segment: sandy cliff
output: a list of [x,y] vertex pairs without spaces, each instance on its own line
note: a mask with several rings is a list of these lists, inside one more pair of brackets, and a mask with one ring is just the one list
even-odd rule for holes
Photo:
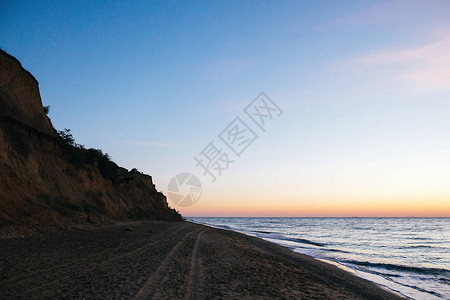
[[93,159],[74,164],[44,110],[40,96],[37,80],[23,68],[17,59],[0,50],[0,225],[21,225],[55,223],[60,224],[76,222],[99,222],[115,220],[148,219],[179,220],[181,216],[174,210],[169,208],[165,196],[156,190],[150,176],[135,172],[130,172],[113,164],[111,171],[115,176],[106,176],[99,167],[99,163]]

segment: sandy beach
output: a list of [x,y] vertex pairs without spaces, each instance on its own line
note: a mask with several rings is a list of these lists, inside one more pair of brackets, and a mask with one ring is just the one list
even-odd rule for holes
[[79,298],[192,299],[226,298],[231,299],[271,299],[275,298],[304,299],[397,299],[398,297],[365,280],[352,275],[334,266],[294,252],[284,247],[242,234],[185,222],[157,222],[124,223],[98,226],[92,225],[77,226],[67,229],[46,228],[29,235],[0,239],[0,249],[2,256],[0,262],[0,297],[4,299],[19,298]]

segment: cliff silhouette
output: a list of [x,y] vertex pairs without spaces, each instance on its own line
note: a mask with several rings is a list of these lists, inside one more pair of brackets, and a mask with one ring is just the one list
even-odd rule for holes
[[24,69],[18,60],[0,49],[0,225],[62,224],[92,222],[99,223],[117,220],[138,220],[142,219],[161,220],[181,220],[181,215],[169,207],[165,196],[156,190],[151,177],[135,170],[129,171],[116,165],[99,149],[87,149],[74,143],[69,132],[65,131],[57,132],[46,114],[40,96],[38,82],[31,73]]

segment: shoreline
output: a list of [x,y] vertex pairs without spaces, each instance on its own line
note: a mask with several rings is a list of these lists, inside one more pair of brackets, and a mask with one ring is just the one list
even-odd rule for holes
[[103,225],[86,225],[65,229],[36,232],[28,236],[0,239],[0,246],[3,256],[0,262],[0,297],[5,298],[28,297],[35,298],[47,297],[54,298],[129,298],[144,299],[148,298],[163,299],[260,298],[328,299],[332,298],[355,299],[403,299],[401,297],[383,289],[374,283],[354,275],[337,267],[309,256],[297,253],[286,247],[251,236],[229,230],[219,229],[186,221],[182,222],[140,221]]
[[[364,276],[363,272],[355,270],[342,264],[338,262],[327,259],[315,257],[314,256],[294,251],[294,248],[287,245],[283,245],[282,243],[278,243],[269,239],[264,238],[248,232],[236,230],[229,228],[223,228],[209,224],[199,223],[194,222],[192,219],[186,222],[188,222],[199,225],[207,226],[216,229],[230,231],[238,233],[249,236],[271,243],[275,244],[288,249],[293,252],[298,254],[305,255],[319,261],[335,266],[341,270],[359,278],[364,279],[370,282],[375,284],[382,289],[395,295],[396,296],[404,298],[408,298],[408,296],[401,293],[400,291],[394,290],[388,286],[380,283],[375,280],[368,279],[369,276]],[[370,273],[366,275],[371,275]]]

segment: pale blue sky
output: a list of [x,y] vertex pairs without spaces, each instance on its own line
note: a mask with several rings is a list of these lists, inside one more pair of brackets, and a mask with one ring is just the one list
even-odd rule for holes
[[[353,199],[403,199],[420,196],[425,202],[431,199],[450,199],[450,35],[450,2],[446,1],[203,1],[194,1],[181,4],[169,1],[152,2],[26,1],[0,1],[0,47],[17,58],[39,81],[43,104],[51,106],[50,116],[56,129],[71,128],[78,142],[108,152],[117,163],[129,169],[135,167],[153,176],[158,188],[165,191],[170,178],[180,172],[196,173],[204,185],[204,196],[193,208],[179,210],[187,215],[228,213],[245,215],[249,212],[226,206],[239,198],[250,206],[266,196],[282,202],[301,204],[326,198]],[[193,158],[262,91],[266,92],[285,112],[272,125],[214,185],[196,169]]]

